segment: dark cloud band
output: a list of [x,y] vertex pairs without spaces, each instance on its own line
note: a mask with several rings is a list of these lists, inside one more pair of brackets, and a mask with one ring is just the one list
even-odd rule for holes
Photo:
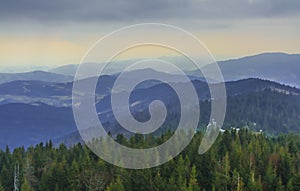
[[111,21],[134,20],[144,19],[148,20],[169,19],[181,19],[185,18],[200,19],[213,19],[256,18],[292,16],[300,14],[300,1],[294,0],[210,0],[126,0],[92,0],[88,1],[74,0],[23,0],[19,1],[15,0],[0,0],[0,20],[12,20],[25,19],[43,21],[81,21]]

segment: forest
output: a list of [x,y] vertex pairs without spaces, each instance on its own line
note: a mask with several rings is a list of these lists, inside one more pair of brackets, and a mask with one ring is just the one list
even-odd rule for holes
[[[19,190],[24,191],[117,191],[174,191],[225,190],[240,191],[244,190],[259,191],[300,191],[300,136],[295,134],[281,135],[277,137],[268,136],[263,133],[253,132],[246,128],[239,130],[227,130],[219,136],[217,140],[209,151],[202,155],[196,153],[203,136],[201,132],[196,133],[192,141],[179,156],[160,166],[151,169],[135,170],[126,169],[114,166],[104,161],[91,152],[85,145],[79,143],[69,148],[62,144],[55,148],[51,141],[27,148],[21,147],[11,151],[8,147],[0,153],[0,191],[13,190],[14,182],[15,168],[19,166]],[[125,145],[137,148],[143,148],[163,143],[172,135],[170,131],[158,137],[137,134],[129,139],[119,134],[115,140]]]

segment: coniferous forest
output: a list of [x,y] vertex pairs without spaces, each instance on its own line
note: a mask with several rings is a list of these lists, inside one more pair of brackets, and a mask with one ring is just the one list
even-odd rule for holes
[[[247,129],[236,130],[222,132],[210,150],[201,156],[197,152],[202,136],[200,132],[195,135],[192,141],[181,154],[167,163],[155,168],[140,170],[130,170],[114,166],[105,162],[92,153],[86,146],[79,144],[69,148],[62,144],[58,147],[54,147],[51,141],[45,144],[41,143],[28,149],[18,148],[11,151],[7,148],[0,152],[0,171],[1,183],[0,190],[13,190],[15,166],[19,166],[19,183],[21,191],[90,191],[94,190],[119,191],[166,191],[231,190],[240,191],[244,190],[259,191],[300,191],[300,136],[291,134],[274,137],[268,137],[262,133],[255,133]],[[138,134],[128,140],[121,135],[117,135],[117,141],[128,146],[143,148],[155,144],[159,144],[166,141],[173,133],[169,132],[159,137],[143,136]]]

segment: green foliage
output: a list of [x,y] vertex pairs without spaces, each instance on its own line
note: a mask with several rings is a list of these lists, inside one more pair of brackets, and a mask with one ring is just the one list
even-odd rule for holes
[[188,188],[187,190],[190,191],[197,191],[199,190],[199,186],[197,180],[197,174],[195,165],[193,165],[191,169],[191,171],[189,179]]
[[117,177],[115,181],[110,184],[107,189],[107,191],[125,191],[125,189],[120,178],[121,177]]
[[27,179],[25,177],[25,179],[21,187],[21,191],[32,191],[32,190]]
[[298,190],[299,191],[300,189],[300,174],[299,173],[294,177],[292,182],[294,191]]
[[[116,190],[145,191],[172,191],[177,190],[184,191],[215,190],[262,191],[273,190],[300,191],[300,136],[291,134],[280,136],[276,138],[254,133],[246,129],[242,129],[238,132],[234,131],[227,131],[219,136],[214,145],[204,155],[199,155],[197,151],[203,135],[198,132],[192,141],[180,155],[161,166],[149,169],[139,170],[132,170],[119,168],[109,164],[95,156],[87,147],[79,144],[67,149],[64,145],[54,148],[51,143],[37,145],[26,150],[22,148],[15,149],[12,153],[9,149],[0,152],[0,190],[13,190],[13,176],[14,166],[17,161],[20,165],[21,191],[31,190],[40,191],[69,191],[107,190],[112,191]],[[151,145],[158,145],[167,140],[172,134],[168,132],[160,137],[146,137],[146,139],[136,136],[129,140],[120,135],[117,138],[119,142],[130,147],[147,147]]]

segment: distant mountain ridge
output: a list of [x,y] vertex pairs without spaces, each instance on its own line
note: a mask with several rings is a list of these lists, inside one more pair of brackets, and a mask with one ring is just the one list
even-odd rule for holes
[[[217,62],[224,77],[225,81],[234,81],[242,79],[253,78],[259,78],[273,81],[289,85],[294,86],[300,87],[300,80],[299,76],[300,70],[300,54],[292,54],[276,52],[264,53],[238,58],[226,60],[222,60]],[[52,72],[65,75],[75,75],[78,65],[74,64],[58,67],[48,71]],[[189,74],[193,76],[201,77],[198,71],[185,71]],[[209,69],[212,67],[208,62],[203,64],[208,64],[205,68]]]
[[[218,61],[218,64],[224,77],[225,81],[233,81],[250,78],[257,78],[269,80],[293,86],[300,87],[300,79],[298,76],[300,72],[300,54],[274,53],[263,53],[250,56],[246,56],[241,58]],[[47,71],[36,71],[20,73],[0,73],[0,84],[17,80],[36,80],[50,82],[68,82],[73,81],[74,76],[79,65],[77,64],[71,64],[50,69]],[[190,71],[186,70],[186,73],[197,78],[203,78],[199,72],[200,71]],[[107,72],[110,75],[118,71],[118,64],[115,63]],[[91,68],[98,66],[96,63],[86,63],[86,67]],[[127,60],[120,62],[123,65],[127,65],[134,60]],[[212,69],[212,65],[208,63],[204,63],[207,70]],[[180,59],[175,62],[176,58],[172,60],[178,65],[180,61],[185,62],[184,59],[177,58]],[[184,63],[179,64],[183,66]]]
[[[291,86],[298,86],[300,82],[300,55],[292,55],[281,53],[265,53],[237,59],[218,62],[224,76],[228,101],[228,111],[225,122],[227,126],[233,126],[246,125],[253,129],[262,128],[271,134],[289,133],[290,132],[299,133],[300,121],[300,90]],[[53,139],[59,142],[68,140],[70,136],[78,136],[72,113],[72,96],[73,78],[71,70],[76,71],[77,65],[69,65],[50,72],[38,71],[14,74],[0,73],[0,144],[2,148],[7,144],[13,147],[23,145],[27,146],[42,141]],[[148,106],[153,99],[159,99],[165,102],[172,115],[171,119],[178,118],[177,97],[173,90],[166,84],[156,80],[149,80],[138,85],[131,94],[129,104],[133,115],[143,121],[149,117]],[[113,133],[121,133],[125,131],[119,131],[111,109],[110,100],[110,92],[118,74],[100,76],[97,83],[95,101],[97,111],[101,120],[107,124],[107,128]],[[190,78],[198,94],[200,102],[205,111],[209,111],[210,95],[206,80],[197,74],[190,73]],[[172,82],[185,87],[185,81],[178,81],[176,75],[160,73],[149,69],[131,71],[127,82],[134,80],[144,74],[150,72],[159,75],[168,75]],[[79,80],[79,83],[88,83],[95,77]],[[169,126],[173,126],[176,122],[169,120]],[[209,113],[203,113],[204,118],[208,118]],[[58,75],[57,71],[64,71]],[[118,93],[126,90],[120,89]]]
[[63,75],[67,75],[74,76],[76,73],[76,69],[77,71],[78,65],[76,64],[69,64],[71,65],[58,66],[60,67],[53,68],[48,71],[54,73],[55,73]]
[[[300,54],[273,53],[264,53],[256,55],[243,57],[243,58],[234,59],[223,61],[218,62],[219,67],[223,74],[225,80],[230,81],[243,79],[250,78],[258,78],[265,79],[289,85],[294,86],[300,87],[300,76],[299,78],[300,70]],[[205,67],[211,67],[210,65]]]
[[[72,94],[73,82],[59,83],[33,80],[27,81],[18,80],[2,84],[0,84],[0,105],[11,103],[29,103],[27,104],[38,102],[59,107],[71,107],[72,101]],[[263,90],[266,89],[272,89],[281,92],[289,93],[295,95],[299,95],[300,93],[299,89],[269,81],[253,78],[252,78],[235,81],[225,82],[227,93],[230,96]],[[110,91],[117,77],[118,76],[110,76],[106,75],[101,77],[98,81],[96,91],[97,102],[101,102],[103,103],[110,101],[105,98],[110,96]],[[147,97],[149,89],[151,89],[153,94],[158,93],[167,97],[170,93],[167,91],[162,91],[165,85],[159,81],[149,80],[140,84],[136,87],[136,91],[140,97],[135,99],[140,99],[143,97]],[[192,82],[196,88],[196,89],[201,100],[206,99],[210,96],[206,82],[197,79],[193,79]],[[129,76],[133,76],[128,81],[134,80],[141,73],[140,69],[136,71],[131,71]],[[185,82],[181,82],[176,79],[176,75],[175,75],[169,79],[174,81],[172,83],[180,83],[184,86]],[[88,81],[94,78],[89,79],[80,80],[80,83],[89,83]]]
[[[12,100],[3,100],[0,104],[0,147],[4,148],[7,143],[12,147],[22,145],[26,146],[51,139],[59,141],[67,141],[70,136],[76,137],[77,133],[73,133],[77,131],[73,117],[71,105],[71,95],[72,83],[56,83],[36,81],[16,81],[0,85],[0,94],[2,99],[10,97],[16,99]],[[238,107],[234,103],[239,103],[239,107],[246,109],[239,111],[239,115],[247,111],[248,106],[246,101],[238,101],[241,100],[250,99],[252,94],[255,98],[260,95],[266,95],[251,102],[253,104],[258,102],[263,104],[263,100],[274,99],[271,97],[281,97],[281,100],[293,105],[300,110],[300,95],[300,90],[292,87],[265,80],[257,79],[252,78],[226,83],[226,88],[227,94],[230,100],[228,115],[236,115],[234,108]],[[169,119],[175,119],[174,116],[178,116],[178,109],[175,104],[176,102],[176,95],[171,88],[162,83],[157,83],[153,84],[149,85],[145,84],[133,91],[130,98],[131,112],[138,117],[142,116],[144,120],[147,119],[147,108],[152,99],[161,99],[168,106],[173,116]],[[115,129],[115,120],[112,113],[110,103],[110,95],[108,90],[112,86],[114,78],[110,76],[106,76],[102,81],[105,86],[100,86],[98,91],[99,96],[96,100],[96,107],[101,121],[108,124],[106,127],[113,133],[120,133],[119,129]],[[204,104],[202,108],[205,112],[209,110],[206,103],[209,98],[207,83],[199,80],[192,80],[193,83],[199,96],[200,101]],[[270,102],[275,105],[270,108],[280,115],[286,113],[281,104],[277,106],[277,102]],[[281,130],[276,129],[276,134],[281,132],[287,132],[294,128],[295,132],[299,131],[299,127],[295,126],[289,126]],[[228,118],[226,124],[231,124],[232,120],[236,121],[236,118]],[[256,109],[256,113],[264,110],[264,107]],[[245,113],[245,116],[241,115],[239,119],[248,118]],[[174,82],[184,86],[185,82]],[[296,110],[290,110],[291,113],[297,114]],[[287,121],[294,121],[287,116]],[[23,89],[24,83],[28,90]],[[254,122],[256,118],[249,120]],[[209,115],[204,112],[203,116]],[[274,93],[263,93],[269,91]],[[254,107],[260,107],[259,105]]]
[[74,77],[60,74],[43,71],[31,71],[33,72],[15,73],[0,73],[0,84],[14,81],[21,80],[35,80],[49,82],[58,82],[56,83],[64,82],[68,82],[73,81]]

